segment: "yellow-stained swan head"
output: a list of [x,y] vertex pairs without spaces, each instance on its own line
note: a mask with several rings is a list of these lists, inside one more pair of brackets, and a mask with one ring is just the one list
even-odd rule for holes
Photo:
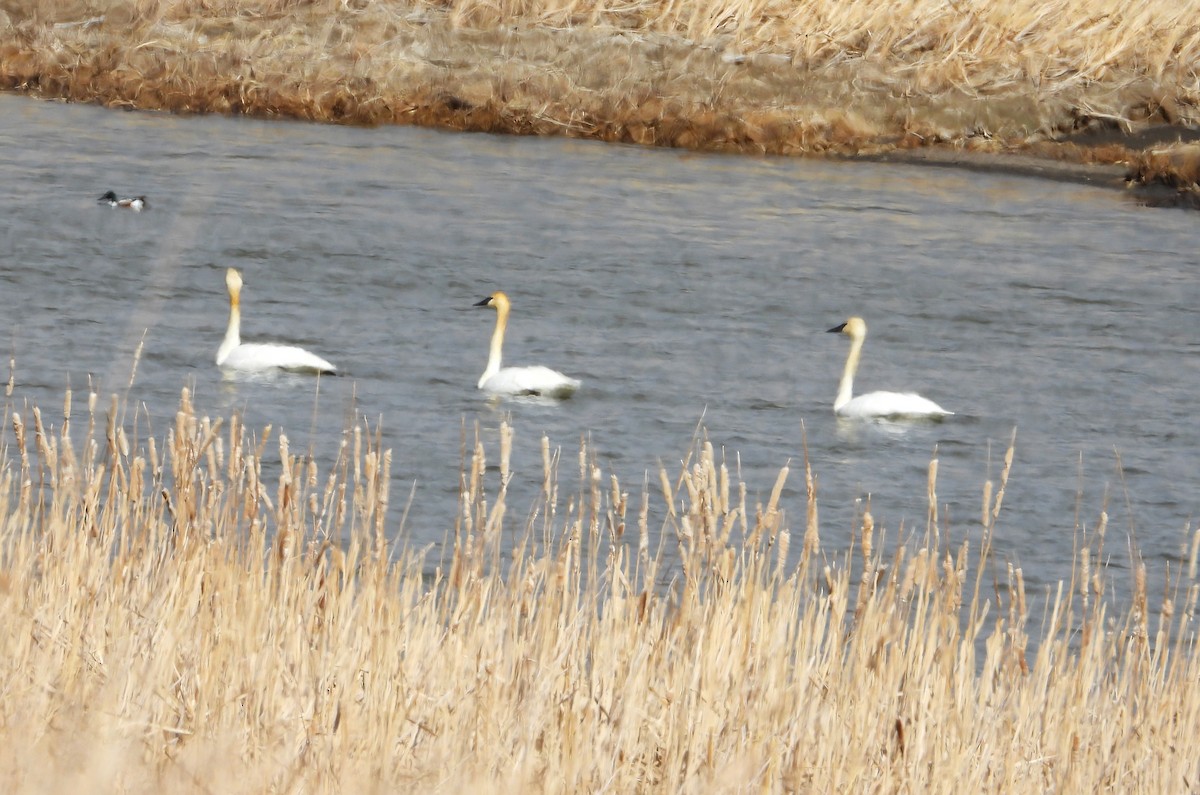
[[234,268],[227,268],[226,283],[228,290],[231,304],[235,306],[239,304],[240,298],[240,293],[243,283],[240,272]]
[[864,320],[860,317],[855,316],[850,318],[844,323],[835,327],[828,329],[828,333],[842,333],[847,335],[854,339],[861,339],[865,337],[867,332],[867,328]]
[[473,305],[477,307],[486,307],[488,306],[495,307],[499,313],[506,314],[510,306],[510,301],[506,294],[502,291],[496,291],[486,298]]

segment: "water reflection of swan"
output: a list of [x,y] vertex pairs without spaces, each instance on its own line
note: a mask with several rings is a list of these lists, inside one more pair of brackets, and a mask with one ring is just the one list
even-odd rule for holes
[[502,347],[511,304],[505,293],[499,291],[473,305],[477,307],[493,306],[497,312],[496,323],[491,342],[487,366],[478,383],[478,388],[496,394],[537,396],[557,398],[569,398],[579,387],[581,382],[544,366],[501,367]]
[[240,338],[240,292],[243,284],[240,273],[235,268],[228,268],[226,276],[230,305],[229,324],[223,341],[216,354],[216,364],[225,369],[249,372],[262,372],[276,370],[295,372],[333,374],[337,369],[326,360],[299,347],[275,344],[242,344]]
[[924,418],[937,419],[954,413],[944,409],[932,401],[914,393],[879,391],[852,397],[854,376],[856,372],[867,331],[865,321],[858,317],[851,317],[848,321],[827,331],[831,333],[843,333],[850,336],[852,342],[834,404],[835,413],[840,417],[855,418]]

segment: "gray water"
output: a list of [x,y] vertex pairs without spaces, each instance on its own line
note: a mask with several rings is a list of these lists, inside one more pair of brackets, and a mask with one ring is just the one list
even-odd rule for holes
[[[130,397],[149,412],[152,433],[165,435],[185,385],[204,414],[243,412],[250,426],[284,428],[295,451],[311,444],[326,469],[341,431],[362,418],[378,423],[393,454],[393,502],[412,501],[407,524],[391,531],[416,545],[439,544],[454,521],[462,442],[479,426],[495,457],[497,424],[509,417],[517,432],[516,495],[540,482],[540,436],[563,448],[564,478],[572,484],[582,435],[635,495],[663,462],[675,472],[699,425],[764,502],[780,465],[794,463],[783,506],[795,532],[804,523],[803,443],[818,479],[823,541],[846,547],[865,499],[890,539],[926,528],[926,470],[936,450],[941,508],[952,538],[978,532],[984,480],[998,476],[1007,440],[1017,430],[1016,458],[998,529],[997,552],[1024,568],[1027,585],[1043,586],[1069,574],[1077,522],[1090,527],[1107,508],[1113,566],[1127,567],[1129,536],[1154,570],[1181,559],[1200,504],[1200,432],[1192,418],[1200,392],[1196,215],[1142,207],[1113,191],[1026,178],[917,167],[706,155],[569,141],[122,112],[0,95],[0,308],[4,353],[16,359],[15,407],[36,403],[56,423],[65,387],[75,388],[77,412],[87,385],[124,394],[138,345],[144,345]],[[212,362],[228,316],[222,273],[230,265],[245,272],[243,338],[301,344],[338,364],[347,377],[316,379],[224,380]],[[944,423],[891,426],[837,422],[830,408],[849,341],[824,331],[853,314],[865,316],[871,330],[855,389],[915,389],[957,413]],[[477,391],[495,313],[471,305],[496,289],[508,291],[514,306],[505,363],[543,363],[584,380],[580,394],[563,404],[491,403]],[[138,214],[96,204],[107,189],[148,196],[152,209]]]

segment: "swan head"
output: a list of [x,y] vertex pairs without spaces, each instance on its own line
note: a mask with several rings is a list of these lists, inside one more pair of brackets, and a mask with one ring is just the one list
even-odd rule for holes
[[237,305],[239,303],[240,293],[243,283],[240,272],[234,268],[228,268],[226,276],[226,283],[230,298],[231,304]]
[[846,322],[832,328],[828,329],[828,333],[842,333],[847,335],[854,339],[860,339],[865,338],[867,331],[866,322],[860,317],[855,316],[848,319]]
[[495,307],[498,312],[506,312],[510,306],[510,301],[506,294],[501,291],[496,291],[486,298],[474,304],[475,307]]

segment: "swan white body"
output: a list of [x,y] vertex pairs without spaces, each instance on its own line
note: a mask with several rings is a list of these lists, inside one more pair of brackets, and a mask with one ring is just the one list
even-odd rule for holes
[[240,339],[240,294],[242,283],[240,273],[231,267],[227,272],[226,280],[230,301],[230,311],[229,322],[224,339],[217,352],[215,364],[225,369],[247,372],[264,372],[278,370],[294,372],[332,374],[336,373],[336,368],[328,361],[304,349],[289,345],[242,343]]
[[474,305],[476,306],[493,306],[497,311],[496,325],[492,337],[487,367],[476,385],[480,389],[494,394],[511,395],[527,395],[560,398],[570,397],[580,387],[580,381],[544,366],[501,367],[503,342],[511,303],[504,292],[496,292]]
[[858,365],[867,332],[865,321],[858,317],[852,317],[845,323],[827,330],[831,333],[843,333],[851,337],[851,345],[834,404],[834,411],[839,417],[856,418],[924,418],[935,419],[954,414],[932,401],[917,394],[885,391],[876,391],[853,398],[853,381]]

